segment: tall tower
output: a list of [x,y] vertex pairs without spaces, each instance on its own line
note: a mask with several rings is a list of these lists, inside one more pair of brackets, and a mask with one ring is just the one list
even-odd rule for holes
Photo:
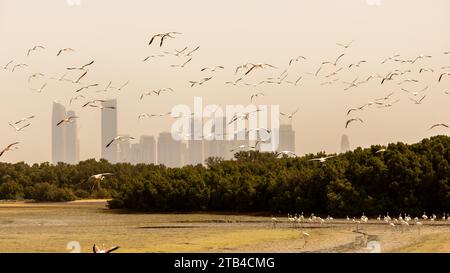
[[[78,136],[77,125],[77,121],[76,119],[71,122],[64,125],[65,127],[65,158],[64,162],[70,164],[77,164],[78,162],[79,155],[78,154],[79,150],[78,145],[79,145]],[[76,116],[75,112],[73,111],[68,111],[66,116]]]
[[294,132],[291,124],[282,124],[280,125],[279,134],[279,146],[277,150],[280,151],[291,151],[295,153],[296,152],[295,141],[295,130]]
[[[196,128],[195,125],[196,118],[191,118],[190,136],[190,140],[188,142],[188,149],[187,153],[188,155],[188,159],[186,163],[192,165],[202,164],[204,163],[203,152],[203,129],[201,125],[201,119],[197,119],[200,128]],[[201,139],[197,140],[195,139],[195,135],[197,135],[201,137]]]
[[[130,140],[131,139],[127,138],[126,139],[121,141],[118,143],[119,149],[118,158],[118,162],[125,163],[131,163],[132,159],[131,151]],[[129,135],[123,135],[121,136],[128,137],[129,137]]]
[[60,162],[65,162],[65,152],[66,144],[65,146],[66,126],[62,125],[56,126],[57,123],[66,118],[66,112],[65,107],[61,104],[55,101],[54,103],[53,101],[52,120],[51,126],[52,132],[52,163],[56,165]]
[[141,161],[137,163],[153,164],[156,164],[156,142],[154,137],[152,136],[141,136],[140,140],[141,160]]
[[110,147],[106,148],[106,145],[113,139],[117,136],[117,100],[113,99],[114,100],[109,100],[101,104],[106,107],[115,107],[115,109],[111,109],[107,108],[101,110],[101,157],[107,160],[111,163],[117,163],[117,144],[112,144]]
[[158,164],[161,164],[171,168],[176,167],[181,167],[184,155],[183,144],[181,141],[175,140],[172,138],[172,134],[168,132],[164,132],[159,134],[158,143]]
[[340,153],[346,153],[344,152],[350,151],[350,147],[349,138],[348,136],[344,134],[341,139]]
[[208,136],[207,137],[204,141],[204,160],[205,160],[211,157],[219,157],[223,154],[220,150],[222,142],[221,140],[216,139],[217,134],[216,133],[216,125],[212,125],[211,132],[206,132],[204,133]]

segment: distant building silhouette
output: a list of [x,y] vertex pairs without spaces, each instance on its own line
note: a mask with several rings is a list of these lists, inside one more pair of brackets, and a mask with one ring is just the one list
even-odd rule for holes
[[140,156],[136,163],[155,164],[156,164],[156,141],[154,137],[152,136],[141,136],[139,145],[140,149]]
[[131,157],[131,163],[134,165],[139,164],[144,162],[141,162],[142,155],[142,151],[139,143],[134,143],[132,144],[131,145],[130,151]]
[[52,119],[51,125],[52,135],[52,163],[57,164],[60,162],[65,162],[65,149],[66,147],[65,142],[66,126],[56,126],[60,121],[66,118],[66,112],[65,107],[61,104],[57,102],[53,102]]
[[[132,156],[131,152],[130,139],[128,138],[125,139],[118,142],[119,151],[118,149],[118,158],[117,162],[124,163],[131,163],[132,161]],[[121,136],[129,137],[129,135],[127,135],[121,134]]]
[[[248,139],[248,133],[245,140],[238,140],[236,134],[234,140],[228,140],[224,142],[224,145],[226,149],[224,158],[227,160],[233,159],[235,154],[240,152],[243,151],[249,151],[249,146],[250,142]],[[246,145],[245,146],[244,148],[240,148],[236,150],[235,149],[242,145]]]
[[342,135],[341,141],[340,152],[342,153],[346,153],[344,152],[350,151],[350,147],[349,138],[346,134]]
[[[79,145],[78,134],[77,121],[75,118],[72,122],[65,124],[60,125],[65,128],[65,158],[64,162],[70,164],[77,164],[79,160]],[[66,116],[76,116],[76,113],[73,111],[68,111]]]
[[[191,165],[204,164],[203,137],[203,129],[201,121],[201,118],[199,121],[199,128],[195,128],[195,118],[191,118],[190,134],[190,139],[188,142],[188,149],[187,153],[188,157],[186,163]],[[201,139],[195,140],[195,135],[199,135]]]
[[279,145],[277,151],[289,151],[296,152],[295,141],[295,130],[294,132],[291,124],[281,124],[279,130]]
[[[211,157],[221,158],[225,158],[226,150],[225,142],[226,126],[225,127],[226,122],[225,118],[221,117],[216,117],[214,120],[214,125],[212,125],[210,132],[204,133],[207,135],[204,141],[204,160],[205,160]],[[222,127],[223,131],[220,131],[220,128],[216,127],[222,122]]]
[[77,164],[79,161],[79,141],[78,136],[77,121],[73,120],[69,123],[64,123],[58,126],[56,126],[60,121],[64,119],[68,116],[76,116],[75,111],[69,111],[66,113],[65,107],[61,104],[57,102],[53,102],[52,123],[51,122],[52,134],[52,164],[58,164],[59,162],[71,164]]
[[181,167],[183,163],[185,156],[185,144],[180,141],[176,140],[172,138],[172,134],[168,132],[164,132],[159,134],[157,147],[158,153],[157,163],[162,164],[168,167]]
[[109,100],[101,104],[107,107],[116,107],[116,109],[102,109],[101,112],[101,158],[108,160],[111,163],[116,163],[118,158],[118,150],[116,142],[106,149],[106,145],[113,139],[117,136],[117,100]]
[[181,141],[179,141],[180,145],[180,165],[177,167],[181,167],[187,165],[189,160],[188,149],[187,143],[185,143]]

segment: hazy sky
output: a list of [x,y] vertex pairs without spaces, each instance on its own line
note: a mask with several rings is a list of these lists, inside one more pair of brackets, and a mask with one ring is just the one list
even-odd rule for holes
[[[442,53],[450,50],[449,16],[450,0],[382,0],[380,5],[369,5],[367,0],[225,0],[161,1],[81,0],[81,6],[71,6],[67,0],[0,0],[0,66],[11,60],[26,63],[30,66],[15,72],[0,70],[0,87],[2,98],[0,112],[1,148],[14,141],[21,141],[20,149],[4,155],[0,160],[11,162],[24,161],[32,163],[51,160],[51,101],[58,100],[77,112],[81,150],[81,159],[98,158],[100,154],[100,110],[93,108],[81,109],[82,99],[69,106],[69,101],[77,88],[73,84],[56,82],[47,78],[61,76],[69,66],[77,66],[96,60],[83,83],[100,83],[102,88],[112,79],[114,87],[130,81],[125,90],[96,93],[96,88],[81,92],[87,99],[118,98],[119,133],[128,134],[137,138],[141,135],[156,135],[170,129],[174,119],[169,117],[137,120],[138,113],[152,113],[167,112],[176,104],[193,105],[193,96],[202,96],[204,104],[249,104],[251,93],[263,92],[266,96],[257,98],[256,104],[279,104],[282,112],[291,112],[301,107],[293,120],[298,154],[323,151],[338,152],[342,134],[348,134],[352,148],[399,141],[412,142],[437,134],[449,134],[449,130],[439,129],[428,132],[428,128],[436,122],[450,123],[450,96],[443,91],[450,91],[450,77],[438,84],[437,80],[444,66],[450,66],[450,56]],[[309,59],[290,66],[288,80],[295,81],[299,76],[304,75],[299,86],[268,84],[257,87],[224,85],[224,81],[235,80],[234,67],[248,62],[273,64],[279,68],[254,71],[242,82],[253,83],[281,74],[288,65],[289,59],[302,54]],[[401,100],[395,107],[379,109],[372,107],[351,115],[364,119],[364,124],[353,124],[349,129],[344,129],[347,110],[384,96],[393,91],[397,91],[390,101]],[[143,58],[149,55],[200,45],[193,59],[184,69],[174,68],[169,65],[182,63],[185,59],[169,56],[144,63]],[[370,75],[384,75],[395,69],[410,69],[414,71],[382,85],[378,79],[345,92],[343,81],[363,80]],[[147,46],[152,34],[177,30],[183,34],[171,39],[161,49],[157,45]],[[188,82],[210,76],[210,72],[199,72],[203,66],[223,65],[227,69],[215,72],[215,78],[202,86],[190,88]],[[420,54],[433,55],[432,59],[420,60],[413,64],[388,63],[381,66],[380,61],[395,53],[401,54],[402,59],[413,59]],[[20,133],[15,132],[7,123],[32,114],[37,115],[30,126]],[[414,91],[427,87],[427,97],[420,106],[408,99],[413,96],[401,91],[401,87]],[[325,66],[317,78],[304,73],[315,72],[323,61],[334,60],[341,52],[346,54],[337,66]],[[173,88],[176,93],[147,97],[140,102],[139,97],[142,92],[167,87]],[[343,66],[334,85],[320,86],[326,80],[324,76]],[[37,44],[46,46],[46,50],[32,53],[30,57],[26,56],[27,50]],[[56,57],[59,48],[72,47],[77,51]],[[30,75],[39,72],[45,73],[46,78],[27,81]],[[348,69],[348,65],[359,60],[368,60],[359,68]],[[419,79],[419,83],[396,84],[406,78]],[[41,87],[46,81],[48,85],[41,94],[29,89]],[[346,50],[335,43],[346,43],[353,40],[353,44]],[[421,67],[433,68],[435,72],[417,73]],[[75,79],[76,73],[68,76]]]

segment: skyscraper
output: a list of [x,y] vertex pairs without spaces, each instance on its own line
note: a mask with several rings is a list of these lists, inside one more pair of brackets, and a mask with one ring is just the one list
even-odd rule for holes
[[[197,120],[198,126],[200,128],[196,128],[195,123],[196,119],[192,117],[191,121],[191,125],[189,134],[191,136],[189,141],[188,142],[188,159],[186,163],[192,165],[202,164],[204,163],[203,152],[203,130],[201,120]],[[200,136],[201,139],[197,140],[195,139],[195,135]]]
[[[78,162],[79,155],[78,154],[79,149],[78,147],[79,143],[78,138],[77,121],[76,119],[71,122],[66,124],[61,125],[66,128],[65,129],[65,158],[64,162],[70,164],[77,164]],[[68,111],[66,116],[76,116],[76,115],[74,111]]]
[[291,151],[295,153],[296,152],[295,141],[295,131],[293,131],[292,126],[291,124],[282,124],[280,125],[279,134],[279,145],[277,151]]
[[[130,139],[128,138],[125,139],[118,142],[119,149],[118,154],[118,161],[116,162],[127,163],[131,163],[132,159],[131,160],[132,155],[131,152]],[[126,137],[130,137],[127,135],[122,135],[122,136]]]
[[155,164],[156,164],[156,142],[154,137],[152,136],[141,136],[140,140],[140,144],[141,156],[140,161],[136,163]]
[[137,143],[131,144],[130,153],[130,162],[135,165],[136,164],[156,164],[156,145],[155,138],[152,136],[141,136],[140,141],[141,142]]
[[106,149],[106,145],[113,139],[117,136],[117,100],[113,99],[114,100],[109,100],[101,104],[106,107],[115,107],[115,109],[110,109],[106,108],[101,110],[101,157],[107,160],[111,163],[117,163],[117,151],[118,151],[116,143],[107,148]]
[[138,164],[143,163],[142,160],[142,152],[141,145],[138,143],[135,143],[131,144],[130,152],[131,156],[131,164],[135,165]]
[[348,151],[350,151],[350,145],[348,136],[344,134],[341,139],[340,153],[344,153]]
[[183,165],[184,151],[184,144],[180,141],[174,140],[171,133],[167,132],[159,133],[158,144],[158,164],[161,164],[171,168],[175,167],[179,167]]
[[60,162],[65,162],[65,150],[66,146],[65,144],[66,126],[56,126],[57,123],[66,118],[66,112],[65,107],[61,104],[55,101],[53,102],[52,119],[51,127],[52,133],[52,163],[57,164]]
[[77,123],[76,119],[75,119],[68,123],[63,123],[58,126],[56,126],[60,121],[64,119],[68,116],[76,116],[75,111],[69,111],[66,113],[65,107],[61,104],[57,102],[53,102],[52,123],[51,122],[52,134],[52,164],[58,164],[59,162],[71,164],[77,164],[79,160],[79,143],[78,136]]
[[[211,130],[210,132],[204,132],[207,136],[203,143],[204,143],[204,158],[205,160],[211,157],[220,157],[224,158],[225,150],[224,140],[220,140],[219,138],[224,138],[224,133],[226,133],[226,131],[222,132],[218,129],[216,131],[216,124],[220,124],[220,122],[226,122],[223,117],[217,117],[213,120],[215,120],[214,125],[212,125]],[[221,127],[224,128],[224,126]]]

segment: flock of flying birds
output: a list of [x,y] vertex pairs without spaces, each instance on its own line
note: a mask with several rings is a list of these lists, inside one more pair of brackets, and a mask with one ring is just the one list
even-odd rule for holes
[[[296,86],[301,85],[303,80],[307,77],[311,77],[319,82],[321,86],[332,85],[342,82],[344,91],[350,91],[366,84],[370,81],[378,81],[380,86],[387,85],[388,82],[395,82],[398,87],[398,90],[368,102],[366,104],[348,109],[346,114],[348,118],[345,124],[345,129],[356,123],[364,123],[363,118],[353,115],[370,107],[383,108],[393,107],[400,99],[393,100],[394,95],[400,92],[408,94],[409,100],[418,105],[423,103],[428,96],[429,84],[423,86],[420,78],[411,78],[407,75],[417,71],[419,76],[428,73],[435,74],[437,83],[441,83],[450,78],[450,66],[439,68],[441,69],[417,66],[422,60],[434,58],[429,55],[421,55],[410,58],[404,58],[398,53],[381,60],[381,65],[392,63],[402,64],[402,69],[395,69],[384,75],[375,74],[367,76],[360,80],[358,76],[353,81],[341,81],[339,77],[343,71],[355,71],[362,66],[367,64],[369,60],[360,60],[356,62],[344,64],[345,59],[354,41],[347,43],[339,43],[335,44],[343,51],[335,58],[321,62],[317,70],[297,75],[293,80],[288,80],[291,67],[306,62],[308,58],[301,55],[291,58],[287,63],[281,74],[266,78],[254,83],[246,82],[248,76],[256,74],[260,70],[276,71],[280,68],[268,63],[247,63],[239,65],[233,68],[235,78],[225,82],[225,85],[241,85],[255,88],[265,84],[289,85]],[[95,60],[76,66],[68,66],[62,76],[47,78],[45,74],[40,72],[29,75],[27,79],[30,86],[35,86],[34,81],[41,78],[46,82],[37,87],[30,87],[31,90],[40,93],[44,92],[48,84],[48,80],[72,83],[74,88],[73,95],[69,101],[69,105],[78,100],[86,100],[81,106],[115,111],[115,107],[103,106],[105,100],[95,99],[86,99],[87,91],[102,85],[94,82],[87,82],[86,78],[95,64]],[[149,62],[153,59],[173,56],[181,59],[178,63],[170,65],[172,68],[183,69],[189,66],[200,46],[190,48],[186,46],[179,50],[165,51],[161,54],[150,55],[143,58],[142,62]],[[226,68],[222,65],[201,67],[200,72],[210,72],[209,76],[187,82],[191,88],[203,85],[214,79],[216,73]],[[183,33],[177,32],[169,32],[152,35],[147,46],[158,46],[162,48],[172,39],[179,37]],[[18,73],[22,70],[26,71],[28,64],[12,60],[0,67],[4,72]],[[21,132],[31,125],[31,120],[36,117],[32,115],[13,122],[9,122],[10,127],[16,131]],[[169,88],[146,91],[140,94],[139,98],[140,102],[149,96],[160,96],[167,93],[174,93],[175,89]],[[117,87],[111,81],[95,93],[102,93],[114,90],[121,91],[129,85],[128,81]],[[35,45],[26,52],[27,58],[32,58],[34,54],[41,54],[48,49],[42,45]],[[235,115],[227,125],[229,126],[240,120],[248,120],[250,116],[261,110],[257,110],[239,115]],[[138,114],[138,119],[169,116],[171,112],[150,114],[144,113]],[[56,50],[55,54],[58,58],[77,51],[69,47]],[[67,116],[53,126],[63,126],[81,117],[78,116]],[[8,145],[0,151],[0,157],[6,153],[18,148],[19,142],[15,142]],[[258,144],[268,139],[257,141],[255,145],[241,145],[231,150],[231,152],[246,148],[257,149]],[[106,149],[118,141],[135,138],[118,135],[107,144]],[[292,120],[301,108],[297,108],[293,113],[280,113],[283,117]],[[449,128],[449,124],[438,122],[431,125],[428,131],[439,127]],[[250,94],[250,102],[265,95],[262,91]],[[277,155],[297,156],[294,151],[280,151]],[[311,160],[323,162],[336,156],[327,156]],[[252,129],[252,130],[263,131],[270,135],[271,130],[264,128]],[[104,175],[100,175],[94,179],[103,179]],[[413,89],[405,88],[408,83]],[[450,55],[450,52],[443,52],[444,55]],[[444,93],[450,95],[449,90]]]

